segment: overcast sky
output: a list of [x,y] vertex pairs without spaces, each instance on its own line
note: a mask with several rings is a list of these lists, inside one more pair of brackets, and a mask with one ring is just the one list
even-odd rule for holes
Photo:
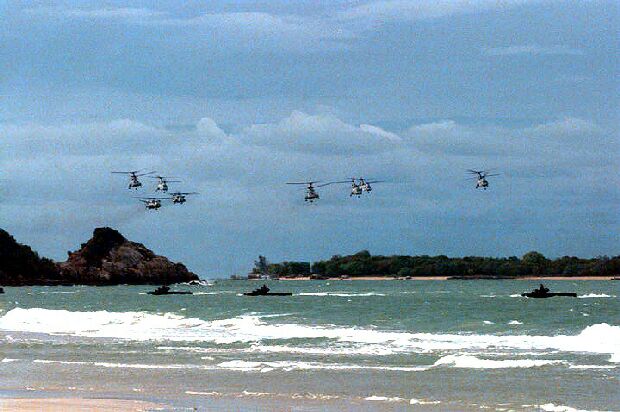
[[[475,0],[301,1],[17,1],[0,1],[0,226],[42,254],[61,261],[91,236],[94,227],[108,225],[207,278],[247,272],[259,253],[271,261],[320,259],[367,249],[374,254],[427,254],[509,256],[537,250],[548,256],[620,254],[619,34],[620,9],[616,1]],[[146,211],[122,177],[109,171],[145,168],[182,179],[172,188],[201,193],[181,206],[166,205],[156,212]],[[322,187],[318,205],[304,205],[303,189],[284,185],[287,180],[339,180],[359,175],[383,180],[368,197],[349,198],[347,185]],[[492,179],[489,191],[477,191],[464,172],[469,168],[495,168],[501,175]],[[153,191],[153,181],[145,180],[143,194]]]

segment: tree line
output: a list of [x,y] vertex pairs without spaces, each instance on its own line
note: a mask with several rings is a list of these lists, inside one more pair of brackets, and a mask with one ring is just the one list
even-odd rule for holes
[[264,257],[260,257],[252,273],[280,277],[308,276],[327,277],[348,276],[352,277],[367,276],[408,277],[433,276],[462,277],[504,277],[508,278],[526,276],[620,276],[620,256],[609,257],[603,256],[587,259],[570,256],[565,256],[555,259],[549,259],[539,252],[533,251],[526,253],[520,258],[515,256],[499,258],[470,256],[454,258],[443,255],[435,256],[408,256],[400,255],[390,256],[372,255],[366,249],[355,254],[346,256],[336,255],[327,260],[323,260],[312,263],[308,262],[292,262],[270,263]]

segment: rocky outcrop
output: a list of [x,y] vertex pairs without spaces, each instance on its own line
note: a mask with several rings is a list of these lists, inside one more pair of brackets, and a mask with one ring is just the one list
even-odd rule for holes
[[131,242],[113,228],[96,228],[91,239],[74,252],[69,252],[67,262],[57,263],[45,258],[41,258],[30,247],[17,243],[9,233],[0,228],[0,285],[12,286],[78,284],[89,285],[140,284],[168,284],[198,280],[198,276],[191,272],[181,263],[175,263],[162,256],[157,255],[140,243]]
[[100,285],[123,284],[167,284],[197,280],[198,276],[191,272],[181,263],[174,263],[162,256],[157,255],[140,243],[132,242],[123,237],[118,231],[105,227],[95,229],[92,238],[77,251],[69,253],[67,261],[59,264],[60,274],[65,281],[80,284]]
[[0,285],[16,286],[40,284],[56,284],[61,282],[60,274],[57,266],[52,260],[39,257],[39,255],[28,246],[19,243],[6,231],[0,228]]

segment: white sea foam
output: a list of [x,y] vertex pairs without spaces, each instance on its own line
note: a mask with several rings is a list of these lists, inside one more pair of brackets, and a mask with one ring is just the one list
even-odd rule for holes
[[485,369],[519,368],[525,368],[538,367],[547,365],[565,363],[564,361],[551,360],[529,359],[494,360],[486,359],[482,359],[469,355],[446,355],[435,362],[433,366],[437,366],[446,365],[458,368]]
[[193,391],[185,391],[185,394],[194,395],[214,396],[220,396],[221,394],[221,393],[214,391],[207,392]]
[[575,365],[571,364],[569,368],[572,369],[614,369],[618,367],[614,365]]
[[219,368],[229,369],[239,371],[254,372],[258,371],[262,372],[266,372],[277,369],[285,371],[302,370],[375,370],[398,371],[409,372],[424,371],[428,369],[427,367],[412,367],[390,366],[377,366],[350,364],[313,362],[293,361],[266,361],[262,362],[258,361],[233,360],[224,362],[217,364]]
[[485,320],[482,322],[486,325],[490,325],[494,324],[494,322],[486,320]]
[[0,362],[1,363],[9,363],[19,361],[20,359],[7,358],[3,358]]
[[439,404],[442,402],[440,401],[432,401],[422,400],[414,398],[413,398],[408,402],[412,405],[432,405]]
[[378,345],[383,347],[385,353],[426,353],[434,351],[464,350],[469,351],[501,350],[511,352],[517,351],[550,350],[604,354],[611,354],[610,362],[620,362],[620,327],[602,323],[589,326],[576,335],[539,336],[525,335],[452,334],[415,333],[400,331],[387,331],[329,325],[321,326],[292,323],[267,323],[258,315],[248,315],[209,321],[169,313],[153,314],[142,312],[76,312],[35,308],[27,309],[15,308],[0,317],[0,330],[146,341],[206,342],[219,344],[234,343],[256,343],[267,344],[266,340],[317,339],[330,340],[321,346],[337,343],[344,347],[350,346],[351,353],[365,345]]
[[610,295],[602,293],[603,294],[590,293],[589,294],[581,295],[577,297],[581,299],[586,298],[614,298],[617,296],[615,295]]
[[108,368],[146,369],[202,369],[206,367],[200,365],[178,364],[135,364],[119,363],[103,362],[81,361],[63,361],[55,360],[35,359],[33,363],[52,364],[79,365],[87,365]]
[[545,404],[539,405],[540,410],[547,412],[598,412],[600,411],[588,410],[584,410],[578,409],[568,406],[560,405],[556,405],[552,403],[549,403]]
[[405,401],[405,399],[398,397],[390,397],[373,395],[365,398],[364,399],[368,401],[373,401],[394,402],[401,402]]
[[517,320],[511,320],[511,321],[507,323],[510,325],[522,325],[523,323]]

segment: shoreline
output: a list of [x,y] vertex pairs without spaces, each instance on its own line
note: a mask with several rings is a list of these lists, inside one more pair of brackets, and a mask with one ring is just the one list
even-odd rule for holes
[[23,398],[15,397],[13,398],[0,398],[0,410],[24,412],[53,411],[84,410],[97,410],[117,412],[126,411],[149,411],[167,409],[170,405],[139,400],[108,398],[80,398],[74,397],[60,398]]
[[[502,278],[498,279],[479,277],[473,277],[470,279],[449,279],[452,277],[444,276],[423,276],[407,278],[398,278],[386,276],[363,276],[343,278],[339,277],[327,277],[323,279],[310,279],[310,277],[304,276],[292,277],[280,278],[276,280],[289,281],[318,280],[333,281],[351,281],[360,280],[373,281],[377,280],[382,281],[405,280],[421,280],[425,281],[434,280],[442,281],[447,280],[523,280],[531,281],[534,280],[560,280],[564,281],[566,280],[583,281],[587,280],[604,281],[610,281],[617,277],[615,276],[576,276],[572,277],[568,276],[527,276],[511,278]],[[251,280],[261,280],[265,281],[270,279],[248,279]]]

